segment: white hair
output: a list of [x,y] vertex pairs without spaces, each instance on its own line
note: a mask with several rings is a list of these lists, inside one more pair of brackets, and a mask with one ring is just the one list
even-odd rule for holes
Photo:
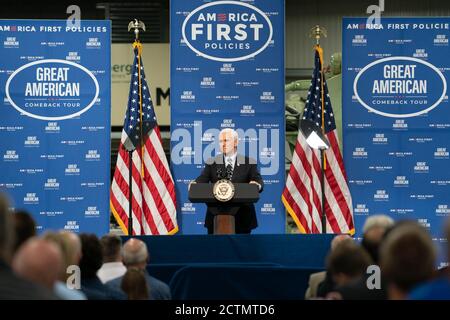
[[219,136],[225,133],[230,133],[233,138],[233,139],[237,141],[238,139],[238,134],[234,129],[230,128],[225,128],[220,131]]
[[377,227],[387,229],[393,226],[394,224],[394,220],[390,217],[386,215],[382,214],[378,214],[380,215],[373,215],[368,217],[365,222],[363,228],[363,234],[364,234],[370,230]]
[[146,262],[148,257],[148,252],[147,247],[145,243],[141,241],[137,250],[133,250],[127,246],[125,245],[122,250],[122,254],[123,262],[126,265],[133,265],[138,264],[144,262]]

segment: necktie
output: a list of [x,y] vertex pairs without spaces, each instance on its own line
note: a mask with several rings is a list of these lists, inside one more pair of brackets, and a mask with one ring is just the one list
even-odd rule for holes
[[227,160],[226,172],[228,181],[229,179],[230,181],[233,173],[232,160],[233,159],[229,158]]

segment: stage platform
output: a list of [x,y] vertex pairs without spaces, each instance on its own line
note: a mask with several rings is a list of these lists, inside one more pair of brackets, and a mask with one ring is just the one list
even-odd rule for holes
[[[150,254],[149,273],[170,285],[174,299],[301,299],[307,287],[308,278],[311,273],[325,270],[325,257],[329,250],[331,241],[334,235],[312,235],[291,234],[287,235],[188,235],[162,236],[143,236],[137,237],[146,243]],[[129,238],[123,237],[124,242]]]

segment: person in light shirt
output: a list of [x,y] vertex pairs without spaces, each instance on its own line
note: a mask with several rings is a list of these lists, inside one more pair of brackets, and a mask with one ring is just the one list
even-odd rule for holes
[[103,263],[102,267],[98,270],[97,275],[102,282],[105,283],[116,278],[121,277],[126,273],[127,269],[122,261],[122,241],[120,237],[115,235],[105,235],[100,240],[102,247]]

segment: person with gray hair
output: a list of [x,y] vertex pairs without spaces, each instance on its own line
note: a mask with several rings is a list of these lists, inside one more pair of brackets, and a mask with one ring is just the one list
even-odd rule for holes
[[386,230],[394,225],[394,220],[390,217],[386,215],[382,214],[375,214],[377,215],[372,215],[367,218],[363,226],[363,233],[365,234],[371,231],[372,230],[380,228]]
[[55,283],[53,291],[59,297],[64,300],[86,300],[86,297],[82,291],[72,287],[69,287],[67,282],[68,278],[72,273],[68,272],[70,267],[78,264],[78,260],[76,263],[73,263],[72,248],[71,249],[72,244],[70,240],[62,233],[51,232],[47,232],[41,237],[45,240],[56,244],[59,248],[62,254],[63,267],[61,268],[61,272],[57,282]]
[[61,231],[59,232],[62,238],[67,245],[67,260],[70,265],[79,265],[82,255],[82,246],[80,237],[75,233],[67,231]]
[[[214,183],[222,179],[227,179],[234,183],[245,183],[256,184],[262,193],[264,185],[263,180],[258,170],[256,160],[237,153],[237,149],[239,140],[238,133],[234,130],[230,128],[226,128],[219,132],[219,144],[221,153],[212,158],[206,160],[205,167],[199,176],[191,183]],[[243,204],[236,213],[235,218],[235,231],[239,234],[248,234],[258,226],[255,208],[253,204]],[[204,226],[208,229],[208,234],[214,234],[214,216],[208,207],[206,214]]]
[[[122,260],[127,269],[132,268],[136,268],[143,271],[144,273],[149,293],[149,298],[152,300],[170,300],[171,298],[170,287],[165,283],[149,275],[146,269],[146,267],[149,262],[149,254],[145,242],[135,238],[130,238],[124,245],[122,251]],[[121,290],[123,277],[122,276],[110,281],[106,284],[118,290]]]
[[12,233],[13,227],[9,210],[9,202],[5,195],[0,193],[0,300],[53,300],[57,298],[51,291],[44,287],[19,277],[14,273],[9,264],[11,259],[11,253],[14,235]]
[[[370,216],[367,218],[363,227],[363,238],[360,246],[370,255],[374,264],[378,264],[379,256],[379,248],[385,237],[385,235],[394,225],[394,220],[387,215],[379,214]],[[336,288],[336,293],[344,300],[383,300],[387,299],[387,292],[385,284],[385,280],[382,273],[380,281],[381,283],[381,288],[376,290],[370,290],[367,286],[367,281],[370,274],[367,273],[358,280],[348,284]]]
[[363,226],[363,238],[361,244],[362,246],[370,255],[375,264],[377,264],[379,259],[379,248],[386,232],[388,230],[394,226],[394,220],[388,216],[383,214],[379,214],[377,215],[373,215],[368,217],[365,222]]
[[[305,299],[309,299],[317,297],[319,285],[326,280],[328,283],[333,282],[329,274],[327,278],[327,271],[322,271],[320,272],[312,273],[309,278],[309,285],[305,293]],[[331,242],[330,247],[330,252],[335,250],[336,247],[342,243],[348,241],[353,242],[354,240],[347,234],[339,234],[334,237]]]

